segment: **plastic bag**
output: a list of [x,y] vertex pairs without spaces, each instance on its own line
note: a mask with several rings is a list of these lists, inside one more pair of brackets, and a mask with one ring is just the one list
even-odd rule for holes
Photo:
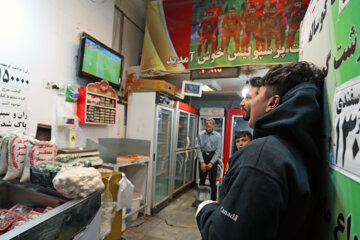
[[134,186],[131,182],[125,175],[126,174],[122,173],[122,178],[119,183],[119,188],[117,198],[117,203],[116,210],[118,211],[123,208],[131,208],[132,198],[133,196]]
[[100,191],[104,189],[104,185],[102,181],[101,175],[95,168],[89,167],[77,167],[65,168],[63,167],[60,172],[58,172],[53,180],[53,184],[55,189],[64,196],[71,199],[76,198],[83,198],[87,196],[96,191]]
[[79,94],[77,90],[72,87],[72,86],[68,84],[67,86],[66,93],[66,97],[65,101],[72,102],[77,102],[78,98],[79,98]]
[[111,193],[109,189],[110,189],[110,180],[109,182],[110,176],[107,180],[106,188],[105,192],[102,197],[101,208],[101,226],[100,231],[101,239],[103,239],[110,234],[111,230],[112,222],[115,216],[116,212],[116,202],[113,201],[113,198]]

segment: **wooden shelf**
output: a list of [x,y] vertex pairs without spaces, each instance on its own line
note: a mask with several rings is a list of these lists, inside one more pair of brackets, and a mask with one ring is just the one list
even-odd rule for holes
[[[79,88],[78,90],[79,94],[79,98],[77,102],[77,114],[80,124],[99,125],[108,126],[116,124],[116,107],[117,101],[116,92],[109,86],[108,90],[101,95],[100,83],[91,83],[85,88]],[[92,103],[88,103],[88,97],[95,96],[100,98],[111,99],[111,103],[113,104],[113,107],[103,106],[105,105],[99,105]],[[100,117],[100,113],[92,114],[88,114],[88,106],[95,107],[97,111],[103,109],[108,109],[112,111],[103,112],[106,113]],[[96,119],[104,117],[115,121],[113,123],[103,122],[92,122],[88,120],[88,115],[92,115],[92,120],[96,118]]]
[[86,122],[85,123],[81,123],[79,124],[84,124],[99,125],[115,125],[115,123],[107,123],[93,122]]
[[117,98],[114,98],[109,96],[98,94],[90,91],[86,92],[90,95],[93,95],[101,97],[109,98],[115,100],[117,100]]
[[102,108],[115,110],[117,108],[113,107],[108,107],[100,105],[92,104],[87,103],[87,106],[92,106]]

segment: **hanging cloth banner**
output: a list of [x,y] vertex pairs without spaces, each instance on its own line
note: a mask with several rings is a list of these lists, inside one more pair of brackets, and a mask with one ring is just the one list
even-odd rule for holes
[[270,64],[297,61],[299,49],[299,27],[309,4],[309,0],[214,0],[210,1],[204,0],[195,1],[175,0],[165,0],[161,2],[155,1],[149,3],[147,14],[145,35],[140,70],[145,71],[151,69],[173,72],[179,72],[190,69],[263,64]]

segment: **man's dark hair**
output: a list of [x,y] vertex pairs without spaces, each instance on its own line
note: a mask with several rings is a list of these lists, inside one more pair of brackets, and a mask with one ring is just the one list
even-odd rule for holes
[[261,77],[252,77],[250,80],[250,86],[253,87],[258,87],[262,86],[260,84]]
[[248,136],[249,139],[252,140],[252,134],[248,131],[239,131],[235,132],[235,139],[238,139],[239,138]]
[[312,63],[303,61],[299,62],[294,62],[286,65],[280,64],[273,67],[267,72],[265,76],[261,78],[260,83],[261,86],[266,86],[266,97],[268,98],[275,95],[279,95],[281,97],[292,88],[297,85],[304,82],[312,82],[316,84],[321,89],[323,85],[325,75],[321,70]]

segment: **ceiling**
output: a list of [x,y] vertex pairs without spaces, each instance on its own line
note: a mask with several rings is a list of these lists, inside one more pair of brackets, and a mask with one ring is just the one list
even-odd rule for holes
[[[250,78],[257,76],[262,76],[268,71],[268,66],[251,66],[241,67],[240,74],[237,78],[227,78],[209,79],[193,80],[193,81],[209,85],[214,84],[218,86],[220,90],[209,92],[202,92],[203,96],[213,96],[217,98],[232,98],[236,96],[240,97],[239,92],[240,94],[243,87]],[[146,76],[153,79],[164,80],[176,86],[181,90],[183,80],[190,81],[190,72],[176,73],[166,73],[157,72]]]

